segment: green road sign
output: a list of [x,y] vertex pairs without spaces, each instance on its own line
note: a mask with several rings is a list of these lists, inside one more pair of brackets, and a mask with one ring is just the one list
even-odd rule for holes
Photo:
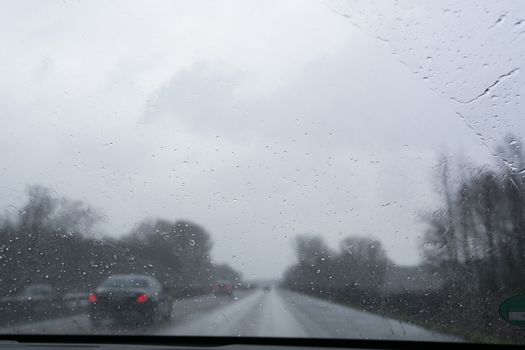
[[525,328],[525,294],[521,294],[509,298],[502,303],[499,308],[499,314],[502,319],[511,324],[517,326]]

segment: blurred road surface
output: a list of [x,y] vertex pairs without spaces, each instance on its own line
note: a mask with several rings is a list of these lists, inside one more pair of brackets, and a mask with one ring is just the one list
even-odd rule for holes
[[439,341],[460,341],[460,339],[394,320],[285,290],[274,288],[269,291],[258,290],[251,292],[238,292],[234,298],[224,297],[217,297],[210,295],[175,301],[171,320],[151,327],[134,328],[108,325],[107,329],[95,331],[91,329],[88,315],[80,315],[59,319],[43,321],[25,324],[14,327],[0,329],[0,333],[107,334],[139,334],[213,336],[259,336],[290,337],[343,338],[420,340]]

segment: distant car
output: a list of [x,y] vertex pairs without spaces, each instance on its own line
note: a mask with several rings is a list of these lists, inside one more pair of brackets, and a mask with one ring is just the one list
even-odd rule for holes
[[266,284],[263,288],[263,290],[267,292],[271,290],[271,286],[267,285]]
[[225,295],[231,297],[233,296],[234,290],[233,285],[231,282],[227,281],[219,281],[214,284],[212,291],[215,296]]
[[130,275],[114,275],[109,277],[104,281],[100,285],[94,292],[88,296],[89,306],[89,314],[92,326],[97,327],[101,326],[104,322],[109,321],[139,325],[147,325],[163,319],[168,319],[171,317],[172,301],[171,297],[156,279],[150,276],[129,274]]
[[36,301],[41,300],[50,300],[56,298],[56,293],[50,285],[46,284],[33,284],[24,288],[20,296],[25,299],[34,300]]

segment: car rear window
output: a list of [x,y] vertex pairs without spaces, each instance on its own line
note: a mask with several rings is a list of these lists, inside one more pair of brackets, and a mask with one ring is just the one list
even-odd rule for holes
[[108,279],[101,284],[101,287],[110,288],[144,288],[148,287],[148,283],[146,280],[142,279],[116,279],[110,278],[112,279]]

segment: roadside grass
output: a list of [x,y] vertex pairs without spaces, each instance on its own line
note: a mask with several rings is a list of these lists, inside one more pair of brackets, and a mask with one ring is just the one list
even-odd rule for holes
[[[514,343],[506,337],[500,337],[493,335],[488,335],[472,329],[467,329],[456,324],[444,325],[438,322],[431,320],[423,320],[415,318],[412,318],[405,314],[397,312],[375,311],[366,310],[366,311],[380,316],[394,319],[398,321],[407,323],[411,325],[419,326],[426,329],[453,336],[464,339],[469,342],[478,343],[512,344]],[[359,305],[352,305],[347,303],[346,305],[355,308],[359,308]]]
[[[383,317],[389,318],[412,325],[417,326],[444,334],[461,338],[468,342],[476,343],[495,344],[522,344],[523,334],[518,338],[514,337],[502,336],[491,334],[482,333],[474,328],[467,328],[457,323],[446,325],[435,320],[422,319],[411,317],[407,314],[400,312],[394,312],[390,310],[373,310],[361,304],[348,301],[342,301],[330,299],[313,293],[308,295],[321,300],[349,307],[368,313]],[[524,330],[517,330],[524,333]],[[443,322],[447,322],[445,319]]]

